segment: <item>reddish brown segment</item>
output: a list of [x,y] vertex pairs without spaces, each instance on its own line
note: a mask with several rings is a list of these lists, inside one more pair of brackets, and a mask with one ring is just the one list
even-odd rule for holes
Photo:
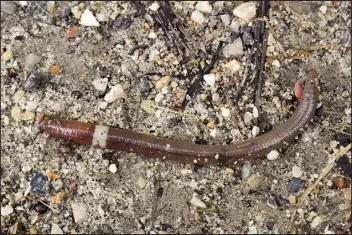
[[[106,148],[115,149],[142,154],[147,156],[166,159],[184,163],[210,165],[231,165],[238,161],[255,159],[264,156],[272,150],[278,148],[284,144],[293,140],[309,124],[315,113],[318,100],[318,90],[317,83],[318,71],[311,68],[306,79],[302,98],[294,114],[285,122],[272,131],[258,137],[230,145],[200,145],[168,139],[157,138],[150,135],[114,128],[109,128],[107,137]],[[94,131],[94,125],[76,121],[64,120],[51,120],[40,125],[44,131],[50,135],[74,141],[83,144],[91,144]]]

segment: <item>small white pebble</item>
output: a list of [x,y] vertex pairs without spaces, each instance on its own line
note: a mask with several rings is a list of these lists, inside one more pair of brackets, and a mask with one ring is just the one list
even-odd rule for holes
[[175,81],[172,81],[170,85],[171,85],[172,88],[176,88],[178,85],[179,84]]
[[146,181],[144,177],[140,176],[138,179],[137,184],[140,189],[141,189],[145,188],[146,184]]
[[327,182],[327,186],[330,187],[334,186],[333,185],[333,181],[332,180],[328,180]]
[[158,2],[154,2],[150,7],[149,5],[149,9],[155,12],[156,11],[160,8],[160,4]]
[[303,172],[301,171],[300,167],[296,166],[293,166],[292,171],[292,176],[296,178],[300,178],[302,176]]
[[151,114],[154,112],[154,108],[151,106],[155,103],[153,101],[149,100],[142,100],[141,105],[140,104],[141,109],[142,109],[148,113]]
[[253,118],[253,117],[252,113],[248,112],[245,112],[244,116],[243,120],[244,119],[245,124],[250,124],[250,123]]
[[344,108],[344,113],[349,116],[350,114],[351,116],[351,108],[346,108],[345,110]]
[[109,165],[109,160],[105,159],[103,161],[103,165],[106,167],[110,166]]
[[17,90],[13,96],[12,95],[12,99],[13,99],[15,103],[17,103],[24,97],[25,93],[23,90],[19,90],[18,91]]
[[199,24],[203,24],[205,20],[205,17],[204,16],[200,11],[196,10],[192,12],[191,15],[191,19],[195,22]]
[[13,213],[13,211],[14,211],[12,206],[10,205],[8,205],[4,207],[1,207],[1,216],[7,216]]
[[311,229],[314,229],[318,227],[323,221],[322,217],[318,216],[316,216],[312,221],[310,225]]
[[212,7],[209,3],[208,1],[198,1],[195,7],[196,9],[197,10],[204,13],[211,13],[212,11]]
[[222,133],[218,130],[215,128],[210,131],[210,136],[214,138],[214,139],[219,138],[223,137],[222,136]]
[[37,107],[37,103],[32,101],[28,101],[30,102],[27,102],[26,106],[26,110],[28,111],[32,111],[36,109]]
[[221,96],[217,93],[214,93],[212,96],[212,101],[216,103],[217,102],[219,101],[220,97]]
[[161,90],[162,94],[166,94],[169,93],[169,87],[167,86],[163,87]]
[[239,20],[237,19],[233,19],[229,27],[233,32],[238,33],[239,33],[239,31],[241,24]]
[[224,26],[228,26],[230,23],[230,15],[226,14],[222,15],[220,15],[220,18],[222,22],[224,25]]
[[244,52],[243,47],[243,45],[241,37],[239,37],[233,42],[229,44],[228,44],[224,47],[222,52],[225,57],[227,58],[237,56],[242,56]]
[[62,230],[58,224],[54,223],[52,225],[50,234],[64,234]]
[[278,60],[274,60],[273,62],[272,60],[272,65],[273,65],[278,68],[280,68],[280,62]]
[[204,93],[203,92],[200,96],[202,101],[205,101],[207,99],[208,95]]
[[260,132],[260,128],[257,126],[253,126],[252,132],[252,136],[254,137],[258,135]]
[[192,204],[196,207],[202,208],[206,208],[206,204],[194,195],[193,196],[190,202]]
[[244,180],[248,178],[251,174],[252,168],[252,166],[250,162],[246,162],[246,164],[245,162],[242,168],[242,180]]
[[226,108],[222,108],[221,111],[222,116],[225,118],[229,118],[231,116],[230,109]]
[[238,17],[242,19],[247,21],[255,17],[256,15],[256,4],[253,2],[245,2],[247,3],[243,3],[236,7],[233,11],[233,15]]
[[96,90],[103,92],[106,90],[108,83],[108,78],[104,78],[102,79],[97,79],[92,82],[92,83]]
[[103,13],[99,13],[95,15],[97,16],[96,17],[97,21],[101,22],[105,22],[107,19],[106,15]]
[[256,227],[253,225],[249,227],[248,230],[248,234],[257,234],[258,233]]
[[118,99],[126,97],[126,93],[125,93],[121,84],[117,84],[117,85],[111,87],[111,90],[105,95],[104,99],[105,101],[110,103],[116,101]]
[[171,77],[169,76],[165,76],[161,78],[159,78],[161,79],[156,82],[155,89],[160,90],[158,89],[162,89],[165,85],[166,86],[170,83]]
[[154,32],[150,32],[148,36],[148,38],[152,39],[156,39],[157,38],[157,34]]
[[337,148],[338,144],[339,143],[335,140],[331,141],[330,142],[330,147],[333,149]]
[[280,109],[281,107],[281,103],[279,99],[279,97],[275,96],[274,96],[272,100],[272,101],[276,106],[277,109]]
[[86,9],[83,13],[80,20],[80,24],[85,26],[89,26],[98,27],[100,26],[99,22],[97,21],[92,12],[88,9]]
[[116,164],[110,164],[109,169],[110,172],[115,173],[117,172],[117,168]]
[[241,67],[239,63],[236,59],[234,59],[230,61],[222,66],[225,69],[232,70],[234,72],[238,71],[240,68]]
[[252,110],[253,116],[253,118],[258,118],[259,117],[259,113],[257,108],[254,106],[253,107],[253,112]]
[[160,109],[155,112],[155,116],[158,118],[162,116],[161,115],[163,111],[163,110]]
[[327,10],[327,6],[326,5],[322,5],[319,9],[322,14],[325,14]]
[[213,74],[205,74],[207,75],[203,75],[205,76],[203,77],[206,83],[212,87],[214,87],[215,83],[215,75]]
[[155,102],[157,103],[161,102],[164,98],[164,95],[162,93],[158,93],[155,97]]
[[272,150],[272,151],[268,153],[267,158],[269,160],[276,160],[278,158],[279,154],[280,153],[276,150]]
[[99,108],[103,110],[106,109],[107,105],[108,107],[108,102],[100,102],[98,105]]

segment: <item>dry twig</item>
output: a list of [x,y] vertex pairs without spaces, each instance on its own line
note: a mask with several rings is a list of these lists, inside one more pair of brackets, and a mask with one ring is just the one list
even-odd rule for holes
[[308,196],[317,185],[330,171],[334,166],[336,161],[349,151],[351,148],[351,142],[349,145],[345,147],[341,147],[340,151],[336,154],[332,154],[332,159],[328,159],[328,162],[326,166],[322,169],[320,174],[319,176],[314,183],[309,186],[298,200],[298,202],[294,210],[289,224],[287,228],[290,233],[292,230],[292,226],[295,216],[297,212],[297,209],[303,206],[304,202]]

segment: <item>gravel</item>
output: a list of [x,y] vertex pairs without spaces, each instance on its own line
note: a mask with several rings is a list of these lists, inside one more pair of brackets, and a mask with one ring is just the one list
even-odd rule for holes
[[233,10],[233,15],[240,18],[244,20],[249,20],[255,17],[256,15],[256,6],[255,2],[247,2],[241,4]]
[[[135,3],[115,1],[102,3],[90,1],[82,2],[26,2],[20,1],[14,14],[5,14],[2,6],[1,46],[1,118],[2,122],[1,161],[1,207],[13,206],[13,213],[2,217],[1,228],[5,233],[20,220],[22,233],[50,234],[54,223],[65,233],[102,233],[105,224],[107,233],[215,233],[219,234],[242,233],[285,233],[292,212],[304,191],[316,180],[331,154],[350,143],[350,137],[340,132],[349,132],[351,123],[350,38],[350,2],[270,2],[268,20],[275,35],[269,33],[265,72],[259,106],[255,109],[253,103],[257,82],[254,78],[255,62],[248,62],[257,21],[250,22],[240,17],[255,19],[254,10],[259,13],[259,5],[255,2],[170,2],[170,8],[179,18],[168,17],[175,32],[165,31],[153,16],[163,14],[161,2],[140,2],[142,8],[137,8]],[[105,125],[163,138],[208,145],[226,145],[250,139],[253,135],[252,130],[259,128],[261,136],[289,119],[299,102],[294,95],[294,83],[305,76],[305,72],[312,64],[321,71],[320,112],[297,139],[278,149],[280,156],[273,162],[264,157],[250,161],[249,166],[240,160],[226,168],[219,166],[199,166],[152,158],[137,154],[91,147],[48,136],[38,130],[37,120],[59,118]],[[348,223],[350,196],[347,192],[350,186],[350,152],[336,164],[298,210],[293,222],[293,233],[337,233]],[[209,74],[214,75],[211,85],[202,79],[185,106],[181,105],[187,91],[200,74],[199,68],[207,69],[221,40],[225,47]],[[77,211],[70,206],[72,202],[85,204],[87,208],[83,222],[76,224]],[[282,197],[283,206],[273,209],[266,204],[269,196],[265,192]],[[91,82],[100,79],[107,83],[105,91],[98,91]],[[81,25],[86,8],[91,12],[91,26]],[[193,195],[205,204],[207,208],[199,208],[190,203]],[[314,230],[309,226],[317,215],[324,219]],[[156,89],[157,82],[165,76],[170,76],[169,82]],[[45,179],[46,172],[54,172],[61,178],[53,180]],[[76,36],[68,39],[68,32],[75,24],[77,28]],[[336,177],[343,177],[340,190],[331,180]],[[139,177],[143,177],[147,183],[142,190],[137,184]],[[63,70],[61,74],[50,73],[54,64]],[[32,192],[31,182],[40,172],[40,180],[33,185],[36,193]],[[198,22],[191,19],[194,11],[201,13]],[[111,163],[118,168],[115,174],[109,171]],[[240,86],[248,67],[248,79]],[[241,86],[241,90],[237,99],[232,98]],[[230,116],[225,116],[221,113],[230,109]],[[181,49],[169,40],[177,40]],[[297,172],[293,166],[298,166],[303,174]],[[246,11],[237,11],[247,5]],[[30,54],[34,59],[26,59]]]
[[13,213],[14,211],[13,207],[9,205],[8,205],[4,207],[1,207],[1,216],[7,216]]
[[17,7],[16,3],[15,3],[11,1],[1,1],[1,12],[3,12],[7,14],[12,14],[16,13],[17,9]]
[[74,219],[76,223],[80,224],[87,220],[88,216],[88,208],[86,204],[85,203],[77,202],[71,202],[71,206]]
[[303,185],[303,181],[299,178],[292,178],[288,185],[287,189],[289,193],[298,192],[300,190]]
[[96,19],[93,14],[89,9],[86,9],[83,13],[80,20],[80,24],[84,26],[86,26],[99,27],[100,25],[100,24]]

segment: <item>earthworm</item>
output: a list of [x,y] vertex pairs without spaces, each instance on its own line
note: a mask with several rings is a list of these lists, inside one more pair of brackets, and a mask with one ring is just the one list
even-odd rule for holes
[[251,139],[228,145],[201,145],[163,138],[158,138],[151,135],[100,125],[95,125],[83,122],[71,120],[53,120],[45,121],[40,124],[40,129],[49,135],[72,141],[80,144],[96,146],[102,148],[115,149],[140,154],[151,157],[164,159],[189,164],[228,166],[235,164],[239,161],[246,161],[258,158],[264,156],[270,152],[295,139],[308,125],[314,116],[318,101],[318,96],[319,92],[318,85],[318,70],[313,68],[309,70],[308,75],[304,80],[304,85],[303,96],[298,106],[293,114],[288,120],[269,132]]

